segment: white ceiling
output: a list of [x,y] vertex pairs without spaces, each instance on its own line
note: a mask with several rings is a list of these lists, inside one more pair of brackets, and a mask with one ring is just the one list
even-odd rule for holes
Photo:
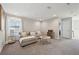
[[5,3],[1,5],[3,6],[3,7],[6,12],[12,14],[20,16],[24,16],[29,18],[38,19],[48,19],[54,17],[54,15],[57,15],[59,17],[63,17],[61,18],[66,17],[70,17],[74,16],[79,15],[79,4],[76,3],[67,5],[66,3],[7,3],[9,4]]

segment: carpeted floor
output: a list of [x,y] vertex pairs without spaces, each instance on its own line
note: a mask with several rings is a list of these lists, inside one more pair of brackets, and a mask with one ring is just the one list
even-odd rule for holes
[[7,45],[5,46],[1,54],[2,55],[79,55],[79,40],[69,40],[71,39],[57,40],[51,39],[50,42],[52,43],[46,44],[41,44],[41,42],[39,42],[23,47],[21,47],[18,41],[16,43]]

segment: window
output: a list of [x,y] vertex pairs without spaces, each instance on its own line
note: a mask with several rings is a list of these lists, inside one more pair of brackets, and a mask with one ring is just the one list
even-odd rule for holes
[[7,20],[8,18],[7,23],[7,29],[10,37],[11,36],[19,36],[19,32],[23,31],[22,30],[22,22],[20,18],[12,17],[8,17]]

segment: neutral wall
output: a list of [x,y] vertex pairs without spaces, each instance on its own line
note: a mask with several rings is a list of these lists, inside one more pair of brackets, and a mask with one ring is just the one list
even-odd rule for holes
[[22,18],[22,21],[23,31],[29,32],[32,31],[40,31],[40,22],[32,19]]

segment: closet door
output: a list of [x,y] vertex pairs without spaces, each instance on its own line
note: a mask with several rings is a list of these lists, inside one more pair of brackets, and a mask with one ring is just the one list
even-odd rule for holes
[[70,17],[68,18],[66,18],[62,19],[61,24],[62,25],[61,28],[61,32],[62,38],[67,38],[71,39],[72,37],[72,18]]

